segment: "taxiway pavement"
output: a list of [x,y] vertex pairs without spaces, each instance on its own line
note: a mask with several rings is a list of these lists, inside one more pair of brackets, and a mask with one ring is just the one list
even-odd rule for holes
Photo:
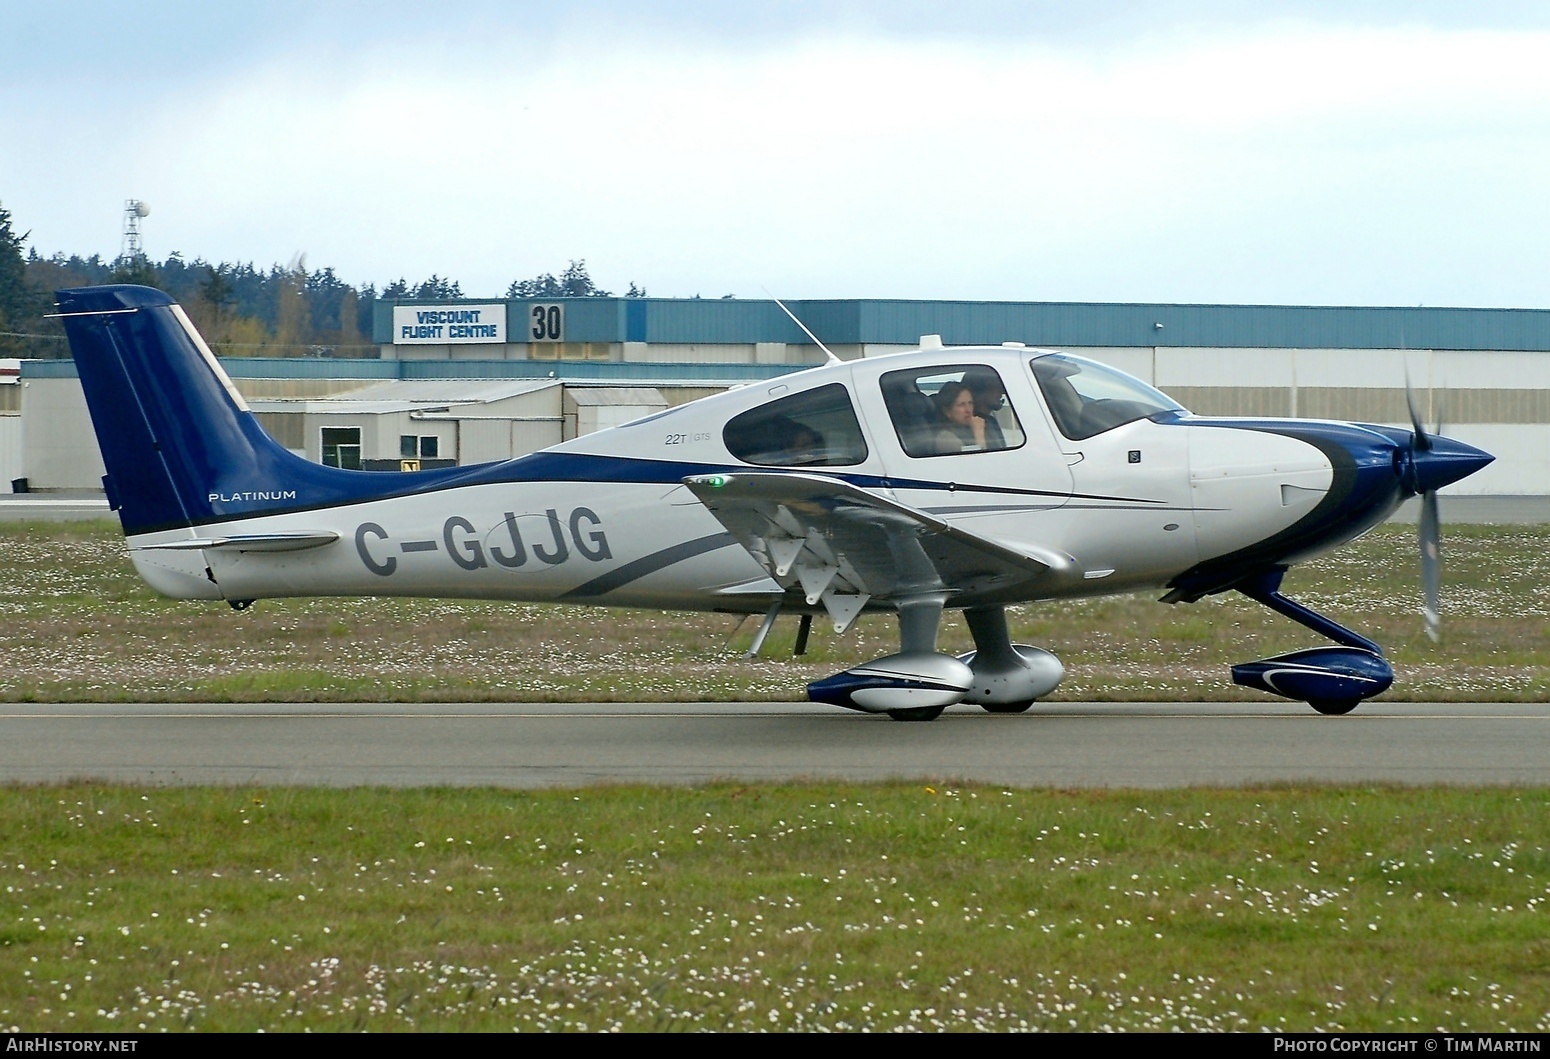
[[1550,784],[1550,705],[1526,704],[1377,702],[1344,717],[1323,717],[1296,703],[1051,703],[1021,715],[994,716],[972,707],[955,707],[933,723],[903,723],[806,703],[642,704],[14,704],[0,706],[0,781],[29,783],[82,779],[162,785],[491,786],[533,788],[598,784],[698,784],[714,781],[877,780],[969,780],[1023,787],[1139,788],[1308,782],[1332,784]]

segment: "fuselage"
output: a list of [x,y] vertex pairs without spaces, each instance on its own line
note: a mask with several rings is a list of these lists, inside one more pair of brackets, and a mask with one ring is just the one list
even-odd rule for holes
[[[1408,492],[1399,466],[1403,435],[1390,429],[1318,421],[1208,419],[1191,415],[1146,384],[1089,361],[1020,346],[938,348],[822,367],[729,391],[511,461],[436,473],[377,476],[388,495],[313,500],[292,481],[224,480],[207,498],[212,516],[197,525],[128,533],[132,558],[145,580],[169,596],[215,599],[361,594],[462,597],[759,612],[786,592],[681,483],[688,476],[751,470],[795,470],[833,476],[1073,573],[1050,582],[1039,598],[1170,588],[1184,599],[1223,589],[1252,571],[1293,563],[1353,537],[1385,519]],[[290,549],[216,544],[227,537],[303,534],[310,544]],[[956,591],[949,607],[1019,601],[977,595],[971,585]],[[964,419],[962,392],[978,385],[976,414]]]

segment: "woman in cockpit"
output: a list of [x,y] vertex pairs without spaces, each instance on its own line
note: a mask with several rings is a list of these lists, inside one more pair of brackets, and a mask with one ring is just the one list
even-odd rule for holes
[[964,382],[949,382],[943,386],[933,398],[940,419],[936,436],[938,453],[949,453],[969,451],[983,451],[986,447],[986,424],[984,419],[976,414],[974,393]]

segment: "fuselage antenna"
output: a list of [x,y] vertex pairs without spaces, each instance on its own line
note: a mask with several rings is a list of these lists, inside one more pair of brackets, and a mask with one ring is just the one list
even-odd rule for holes
[[826,355],[826,364],[835,364],[842,363],[841,359],[831,350],[778,298],[769,292],[768,288],[764,288],[765,292],[775,303]]

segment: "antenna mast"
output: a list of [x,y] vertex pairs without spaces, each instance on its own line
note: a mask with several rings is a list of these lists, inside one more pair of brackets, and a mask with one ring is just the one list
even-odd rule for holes
[[128,199],[125,203],[120,262],[127,264],[144,257],[140,223],[151,212],[147,203],[137,199]]

